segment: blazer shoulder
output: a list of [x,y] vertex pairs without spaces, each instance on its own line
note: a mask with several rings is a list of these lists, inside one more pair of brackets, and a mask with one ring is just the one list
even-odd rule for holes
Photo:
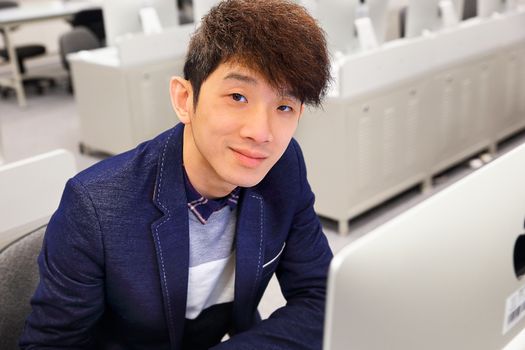
[[147,179],[155,175],[160,156],[166,143],[174,133],[175,127],[164,132],[153,139],[144,142],[140,144],[135,148],[120,154],[105,159],[78,173],[74,178],[81,183],[87,188],[102,186],[102,187],[115,185],[119,184],[124,187],[126,184],[133,185],[133,181],[139,181]]

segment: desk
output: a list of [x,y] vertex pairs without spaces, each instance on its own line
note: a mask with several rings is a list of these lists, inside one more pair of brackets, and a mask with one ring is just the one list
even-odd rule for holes
[[9,63],[11,67],[12,77],[8,78],[0,78],[0,85],[4,86],[11,87],[16,91],[18,102],[21,107],[26,105],[25,93],[23,87],[22,75],[18,68],[15,46],[11,38],[11,32],[14,27],[24,24],[69,17],[78,12],[85,9],[96,8],[100,7],[88,1],[69,2],[57,1],[46,1],[38,4],[25,5],[0,11],[0,27],[4,32],[5,45],[10,58]]

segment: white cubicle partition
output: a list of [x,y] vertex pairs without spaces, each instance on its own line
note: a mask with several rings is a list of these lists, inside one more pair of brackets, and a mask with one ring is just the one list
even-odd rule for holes
[[154,34],[145,34],[141,33],[126,37],[122,37],[116,41],[116,48],[118,53],[119,65],[122,67],[132,67],[158,61],[163,61],[171,59],[175,57],[183,57],[186,53],[191,36],[195,29],[193,23],[180,26],[165,28],[162,32]]
[[0,167],[4,162],[4,153],[3,149],[2,132],[2,126],[0,122]]
[[81,126],[81,150],[98,151],[110,154],[116,154],[125,151],[171,127],[177,123],[177,118],[171,106],[169,92],[169,83],[172,76],[182,75],[185,56],[193,25],[175,27],[155,35],[135,35],[119,42],[116,47],[78,53],[67,57],[71,63],[73,82]]
[[72,153],[64,150],[57,150],[16,162],[4,164],[0,168],[0,235],[5,232],[17,227],[51,215],[57,209],[66,181],[76,173],[75,159]]
[[389,43],[378,49],[345,57],[339,74],[339,95],[328,99],[321,111],[307,111],[300,122],[296,137],[302,145],[309,171],[309,180],[317,196],[316,210],[322,216],[338,220],[341,233],[348,233],[348,220],[414,185],[430,186],[432,176],[473,154],[486,150],[494,152],[498,141],[525,127],[525,12],[516,12],[486,20],[476,19],[463,23],[457,28],[434,33],[428,36]]
[[377,50],[373,51],[368,51],[346,56],[345,60],[341,66],[339,96],[351,98],[377,91],[404,81],[456,64],[474,57],[478,57],[518,43],[525,38],[525,12],[517,12],[487,20],[475,18],[462,23],[459,27],[429,34],[424,37],[413,38],[389,42]]

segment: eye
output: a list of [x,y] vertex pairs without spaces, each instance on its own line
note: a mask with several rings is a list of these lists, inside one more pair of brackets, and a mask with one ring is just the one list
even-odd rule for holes
[[282,105],[277,108],[277,109],[284,112],[292,112],[293,110],[293,108],[289,106],[285,105]]
[[234,93],[230,95],[234,101],[242,102],[246,103],[247,101],[246,97],[238,93]]

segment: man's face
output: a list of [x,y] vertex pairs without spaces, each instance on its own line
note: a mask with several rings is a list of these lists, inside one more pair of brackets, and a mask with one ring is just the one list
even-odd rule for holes
[[303,109],[302,103],[296,98],[271,87],[261,75],[238,64],[222,63],[202,84],[196,109],[192,105],[193,94],[189,96],[188,120],[184,121],[186,125],[184,136],[184,164],[191,182],[202,195],[213,198],[226,195],[237,186],[251,187],[259,183],[280,158],[287,147],[296,128]]

